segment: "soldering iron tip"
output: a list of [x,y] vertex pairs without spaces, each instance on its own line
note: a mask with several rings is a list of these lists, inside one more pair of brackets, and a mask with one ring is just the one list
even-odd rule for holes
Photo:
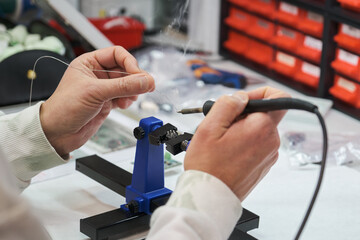
[[177,112],[183,114],[188,114],[199,113],[203,112],[203,109],[201,108],[191,108],[187,109],[183,109]]

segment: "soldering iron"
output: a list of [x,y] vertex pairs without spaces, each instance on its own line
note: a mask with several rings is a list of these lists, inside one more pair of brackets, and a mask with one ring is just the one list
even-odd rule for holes
[[[277,99],[271,99],[253,100],[249,100],[242,114],[245,114],[257,112],[265,112],[279,110],[284,110],[293,109],[304,110],[310,112],[315,113],[317,109],[317,106],[305,101],[299,99],[289,98],[279,98]],[[202,113],[206,116],[210,110],[215,102],[216,101],[208,100],[203,105],[203,107],[197,108],[193,108],[183,109],[177,112],[183,114]]]
[[[319,111],[317,106],[311,103],[299,99],[291,98],[279,98],[276,99],[249,100],[247,105],[241,115],[243,115],[258,112],[264,112],[280,110],[287,110],[294,109],[307,111],[315,114],[318,118],[322,128],[323,132],[323,147],[322,158],[319,177],[316,186],[314,193],[305,215],[296,235],[295,239],[298,240],[305,226],[310,214],[318,194],[322,181],[324,173],[326,162],[326,158],[328,145],[327,132],[325,123],[323,118]],[[193,108],[183,109],[177,112],[184,114],[200,113],[202,112],[205,116],[210,111],[215,102],[210,100],[209,100],[204,103],[202,107],[198,108]]]

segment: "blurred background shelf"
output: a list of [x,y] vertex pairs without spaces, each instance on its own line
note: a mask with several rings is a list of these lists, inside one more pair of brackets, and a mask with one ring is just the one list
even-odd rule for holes
[[[332,99],[334,103],[334,108],[343,112],[348,115],[360,120],[360,13],[360,0],[274,0],[266,1],[256,0],[252,1],[240,0],[223,0],[221,7],[220,54],[229,57],[243,65],[294,89],[311,96]],[[233,27],[226,24],[225,20],[231,18],[233,23],[245,21],[240,15],[235,15],[232,9],[236,9],[245,13],[248,18],[263,19],[274,25],[273,35],[267,39],[259,39],[246,32],[253,27],[254,20],[247,23],[247,28],[234,31],[246,37],[244,38],[233,36]],[[248,57],[247,51],[251,51],[251,43],[255,40],[272,48],[272,56],[267,63],[259,63]],[[317,62],[301,55],[304,50],[300,48],[300,44],[309,45],[309,50],[313,47],[321,50],[321,61]],[[289,28],[289,32],[284,31],[290,41],[298,43],[291,48],[274,43],[273,38],[281,38],[279,28],[284,27]],[[305,21],[321,24],[321,32],[312,31],[312,34],[308,32],[312,27],[310,23],[307,30],[300,25]],[[310,36],[321,41],[308,42],[306,38],[302,43],[296,39],[297,35]],[[253,8],[257,4],[262,4],[263,8],[269,7],[269,14],[259,13]],[[248,44],[243,51],[233,49],[243,49],[239,46]],[[288,44],[285,37],[283,43]],[[228,47],[231,40],[232,48]]]

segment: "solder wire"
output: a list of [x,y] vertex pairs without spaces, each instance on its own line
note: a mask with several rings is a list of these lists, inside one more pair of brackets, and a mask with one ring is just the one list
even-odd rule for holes
[[[52,59],[57,61],[67,66],[80,71],[83,71],[84,69],[72,66],[68,63],[64,61],[53,56],[52,56],[47,55],[39,57],[35,62],[32,71],[33,71],[31,79],[30,89],[29,98],[29,106],[31,106],[32,98],[33,86],[34,80],[36,77],[36,67],[39,60],[46,58]],[[100,69],[90,69],[91,71],[96,72],[116,73],[120,73],[122,74],[129,75],[132,74],[127,72],[121,71],[108,70]]]
[[[34,80],[36,77],[36,67],[39,60],[46,58],[50,59],[55,60],[67,66],[80,71],[83,71],[84,69],[72,66],[71,64],[64,61],[53,56],[46,55],[38,58],[35,62],[32,70],[33,72],[32,73],[31,80],[29,98],[29,106],[31,106],[32,101],[32,97]],[[127,72],[121,71],[108,70],[100,69],[88,69],[94,72],[99,72],[114,73],[118,73],[128,75],[132,74]],[[155,92],[160,95],[165,100],[169,102],[172,102],[170,98],[165,94],[160,91],[157,91],[156,88],[154,92]]]

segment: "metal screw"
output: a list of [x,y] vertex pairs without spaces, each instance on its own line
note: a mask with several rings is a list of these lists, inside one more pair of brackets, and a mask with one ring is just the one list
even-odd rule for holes
[[187,140],[185,140],[181,142],[180,148],[182,151],[186,151],[189,144],[189,141]]

